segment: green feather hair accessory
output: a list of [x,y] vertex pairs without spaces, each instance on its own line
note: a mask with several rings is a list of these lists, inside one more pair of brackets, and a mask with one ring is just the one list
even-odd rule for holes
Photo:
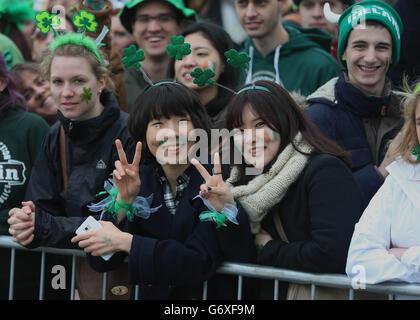
[[415,89],[413,92],[414,95],[418,94],[420,91],[420,83]]
[[81,46],[83,46],[89,50],[89,51],[93,52],[100,62],[102,64],[104,63],[103,62],[98,50],[96,42],[92,39],[88,37],[84,37],[82,33],[76,33],[72,32],[55,38],[51,42],[49,46],[50,48],[53,52],[59,47],[66,44],[73,44]]

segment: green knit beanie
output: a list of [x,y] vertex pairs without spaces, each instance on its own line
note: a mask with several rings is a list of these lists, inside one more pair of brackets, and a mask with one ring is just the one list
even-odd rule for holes
[[347,45],[348,38],[353,28],[365,21],[373,20],[378,22],[385,26],[389,32],[391,36],[393,44],[392,51],[392,63],[390,69],[394,67],[398,64],[400,56],[401,36],[403,29],[401,18],[393,8],[385,2],[377,0],[366,0],[355,4],[343,12],[340,17],[338,22],[339,28],[339,34],[337,56],[345,69],[347,70],[346,64],[342,57]]

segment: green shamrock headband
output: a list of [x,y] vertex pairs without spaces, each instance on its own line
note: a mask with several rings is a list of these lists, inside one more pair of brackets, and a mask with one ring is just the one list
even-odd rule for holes
[[[202,88],[205,84],[216,85],[236,94],[249,90],[254,89],[270,92],[270,90],[264,87],[254,85],[245,88],[238,92],[231,89],[216,82],[213,78],[215,76],[215,72],[210,68],[202,69],[196,67],[190,75],[194,78],[193,83]],[[139,69],[142,72],[145,79],[151,86],[156,86],[149,78],[142,68],[140,62],[145,61],[145,56],[143,50],[137,50],[134,44],[123,50],[124,55],[122,61],[126,69],[132,66]],[[168,56],[173,57],[177,60],[182,60],[184,56],[191,54],[191,47],[189,43],[185,43],[185,38],[181,35],[179,36],[172,36],[170,40],[170,44],[167,45],[167,52]],[[243,52],[240,53],[234,49],[231,49],[223,53],[227,59],[227,63],[236,68],[238,67],[243,68],[246,70],[249,66],[250,57],[247,53]],[[176,74],[175,76],[174,83],[176,80]]]
[[95,54],[101,64],[104,64],[97,48],[104,45],[100,43],[109,30],[106,26],[96,40],[90,38],[85,36],[86,31],[95,32],[99,24],[95,20],[95,15],[84,10],[81,10],[79,14],[74,15],[73,20],[74,25],[79,28],[80,32],[72,32],[59,36],[56,28],[60,25],[60,21],[55,14],[49,14],[48,11],[43,11],[36,15],[37,25],[36,25],[42,33],[47,34],[52,29],[54,33],[54,39],[49,46],[53,52],[59,47],[66,44],[73,44],[83,46]]
[[[235,94],[237,93],[231,89],[216,82],[213,78],[216,74],[211,68],[207,68],[203,70],[202,68],[195,68],[190,75],[194,78],[193,83],[200,87],[206,86],[206,84],[219,86]],[[167,47],[167,52],[169,56],[173,56],[177,60],[182,60],[184,56],[191,54],[190,44],[184,42],[185,40],[184,36],[171,36],[171,43]],[[227,59],[227,63],[228,63],[234,67],[248,68],[248,62],[250,61],[250,57],[245,53],[238,53],[236,50],[232,49],[224,53]],[[176,74],[175,77],[176,80]]]

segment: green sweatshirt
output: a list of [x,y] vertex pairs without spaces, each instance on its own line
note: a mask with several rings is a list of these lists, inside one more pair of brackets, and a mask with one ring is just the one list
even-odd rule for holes
[[246,83],[254,82],[258,80],[270,80],[279,83],[289,91],[297,91],[306,96],[312,93],[329,80],[339,75],[340,68],[337,62],[330,53],[332,37],[327,33],[317,28],[298,28],[285,24],[283,26],[289,34],[289,41],[276,48],[275,50],[264,57],[256,48],[253,44],[251,37],[245,42],[245,51],[250,55],[251,59],[250,68],[247,75],[243,74]]
[[21,109],[17,109],[10,112],[4,117],[0,116],[0,235],[8,235],[8,212],[12,208],[21,206],[21,202],[24,198],[27,184],[30,177],[31,170],[34,163],[44,137],[49,129],[48,124],[39,116]]

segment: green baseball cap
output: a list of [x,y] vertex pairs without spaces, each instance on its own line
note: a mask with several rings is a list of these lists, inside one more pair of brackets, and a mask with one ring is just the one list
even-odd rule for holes
[[[355,0],[339,0],[343,3],[350,6],[354,4],[355,2]],[[299,6],[302,0],[294,0],[295,5],[298,6]]]
[[[121,23],[129,33],[132,33],[132,24],[134,20],[137,9],[137,5],[138,5],[146,1],[149,2],[153,2],[153,0],[132,0],[132,1],[125,3],[124,7],[119,11],[119,16]],[[162,0],[172,6],[182,14],[186,19],[190,19],[195,20],[196,18],[196,12],[191,9],[186,7],[183,0]]]
[[349,35],[353,28],[364,21],[374,20],[382,24],[389,32],[391,36],[393,44],[392,53],[392,63],[390,69],[394,67],[398,64],[400,56],[401,38],[401,34],[403,30],[403,25],[400,17],[396,11],[389,5],[383,1],[375,0],[364,0],[350,7],[343,12],[338,20],[339,30],[339,34],[337,56],[345,69],[347,69],[346,63],[342,60],[342,56],[346,48]]

